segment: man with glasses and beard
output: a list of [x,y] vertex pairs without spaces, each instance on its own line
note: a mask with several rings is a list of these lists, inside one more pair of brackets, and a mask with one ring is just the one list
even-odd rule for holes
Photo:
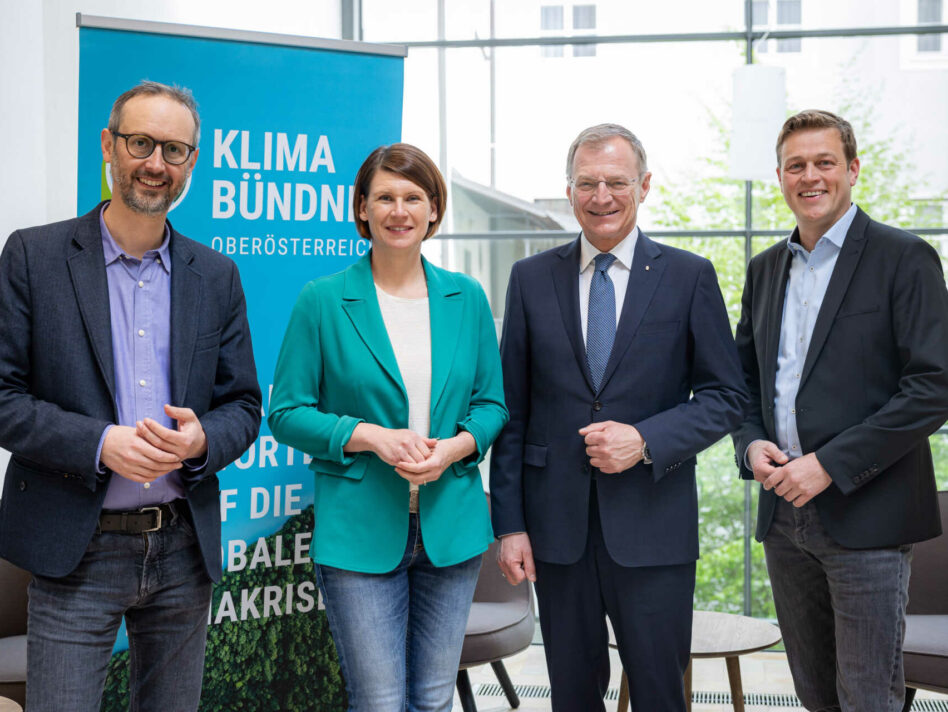
[[212,583],[221,577],[218,471],[239,456],[257,436],[262,406],[238,269],[231,260],[177,233],[165,216],[185,186],[198,154],[199,117],[190,91],[145,81],[118,97],[100,139],[113,178],[113,197],[78,219],[13,232],[0,255],[0,446],[12,452],[0,501],[0,556],[34,573],[29,592],[27,708],[34,712],[94,712],[99,709],[109,658],[124,615],[129,639],[131,708],[144,711],[197,709],[201,687],[207,619]]

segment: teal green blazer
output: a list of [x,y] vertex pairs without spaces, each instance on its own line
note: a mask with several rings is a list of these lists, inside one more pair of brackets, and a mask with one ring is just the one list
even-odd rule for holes
[[[300,294],[291,316],[277,363],[268,422],[274,438],[313,457],[310,467],[315,473],[315,524],[312,556],[318,563],[353,571],[381,573],[393,570],[402,558],[407,543],[409,483],[373,453],[343,453],[343,449],[356,425],[363,421],[389,428],[408,428],[408,398],[381,314],[370,267],[371,253],[342,272],[309,282]],[[484,292],[473,278],[438,268],[423,259],[428,289],[432,347],[430,437],[444,439],[466,429],[476,440],[477,453],[447,469],[437,481],[419,488],[421,529],[427,554],[436,567],[457,564],[485,551],[493,537],[478,464],[507,420],[498,347],[494,324]]]

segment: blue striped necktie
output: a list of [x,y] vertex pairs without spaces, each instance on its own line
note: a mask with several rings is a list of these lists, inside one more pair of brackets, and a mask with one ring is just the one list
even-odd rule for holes
[[611,353],[616,334],[616,309],[614,285],[608,274],[608,269],[617,257],[608,253],[600,253],[595,258],[595,270],[590,284],[587,321],[587,360],[596,392],[600,388],[605,369]]

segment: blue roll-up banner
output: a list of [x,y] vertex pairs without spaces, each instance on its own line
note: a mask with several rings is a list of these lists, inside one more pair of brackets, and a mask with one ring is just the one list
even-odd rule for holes
[[[115,97],[144,79],[188,87],[197,100],[202,121],[199,156],[188,187],[168,217],[178,231],[231,257],[238,264],[244,287],[266,417],[275,362],[290,311],[302,286],[313,278],[341,270],[367,251],[368,244],[356,236],[351,209],[351,185],[361,162],[375,146],[400,140],[404,52],[379,53],[366,45],[326,49],[274,43],[274,35],[196,36],[130,23],[134,30],[88,27],[81,17],[78,137],[78,214],[84,213],[110,194],[111,175],[102,159],[99,137]],[[344,709],[344,690],[309,557],[313,524],[313,476],[306,466],[310,458],[275,442],[264,422],[259,438],[239,460],[220,472],[225,579],[216,587],[210,612],[202,711],[275,710],[282,712]],[[127,710],[127,643],[123,632],[118,636],[102,710]]]

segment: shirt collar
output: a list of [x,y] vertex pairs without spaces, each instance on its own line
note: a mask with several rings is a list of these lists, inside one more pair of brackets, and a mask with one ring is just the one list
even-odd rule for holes
[[[99,217],[105,263],[109,265],[127,255],[117,243],[108,228],[104,218],[105,211],[109,203],[107,202],[101,209]],[[149,250],[146,255],[156,252],[160,259],[160,263],[166,272],[170,272],[171,261],[170,256],[170,229],[166,221],[164,237],[162,243],[157,250]]]
[[[630,234],[620,242],[609,252],[616,257],[616,262],[629,271],[631,268],[635,247],[639,234],[639,230],[636,225]],[[584,272],[600,252],[588,239],[583,233],[580,239],[580,273]]]
[[[833,244],[838,250],[842,248],[848,232],[855,217],[857,208],[855,203],[851,203],[850,207],[838,221],[832,225],[822,237],[817,242],[817,246],[824,239]],[[787,238],[787,245],[791,252],[795,254],[805,250],[802,245],[798,242],[793,241],[794,234],[798,234],[796,230]]]

